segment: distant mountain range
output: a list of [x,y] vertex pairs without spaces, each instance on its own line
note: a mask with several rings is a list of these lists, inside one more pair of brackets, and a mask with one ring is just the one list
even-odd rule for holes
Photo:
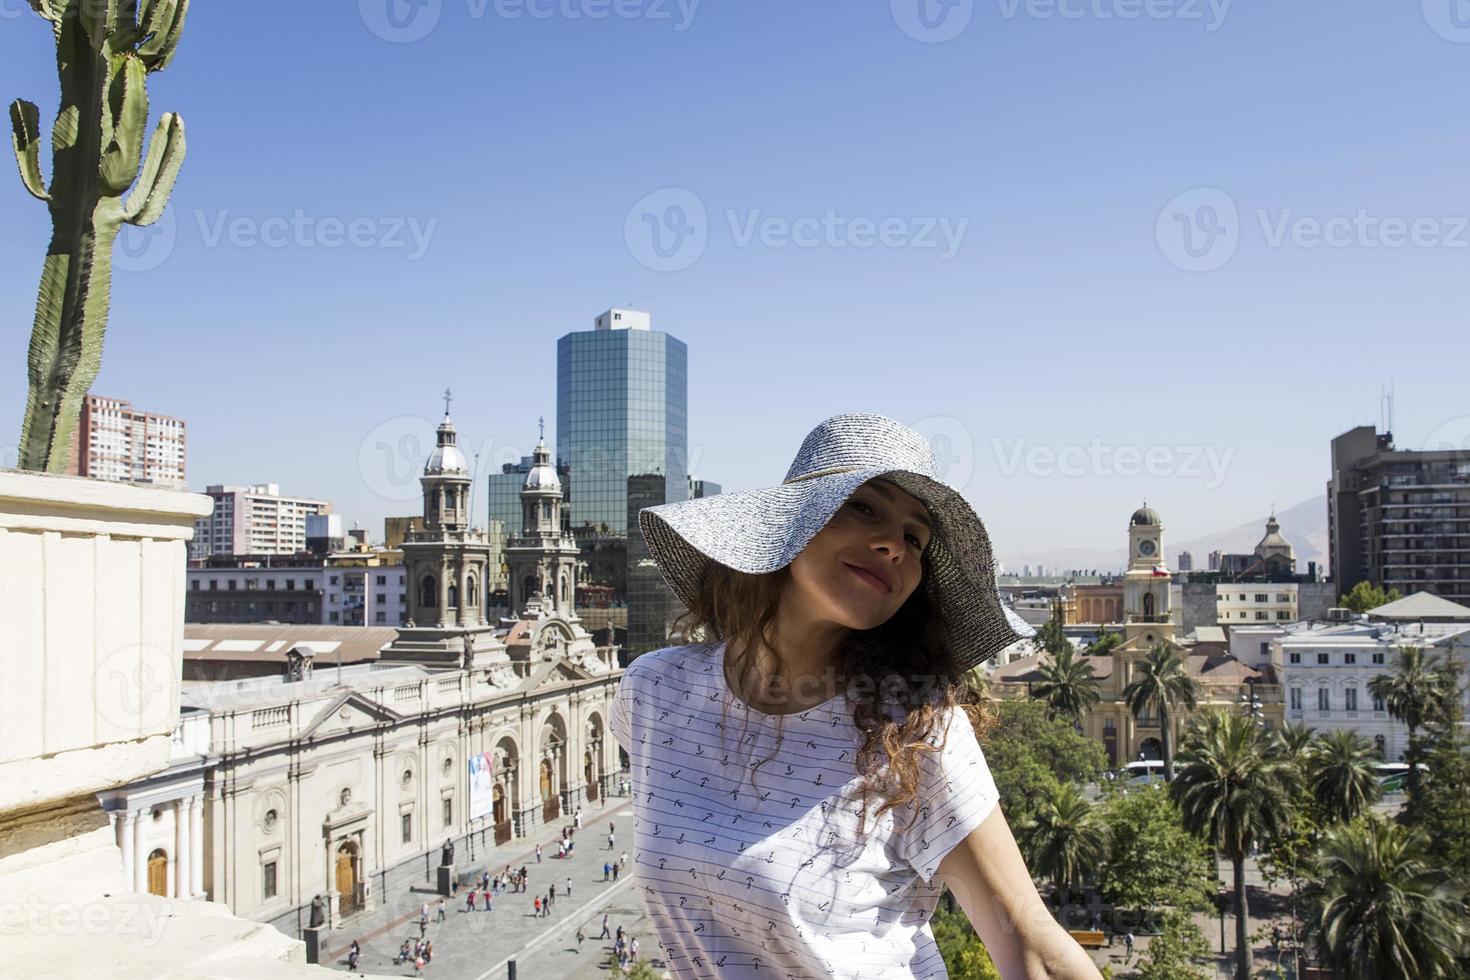
[[[1294,546],[1298,572],[1306,572],[1308,561],[1317,561],[1320,573],[1326,573],[1328,546],[1327,507],[1325,495],[1319,495],[1277,513],[1281,534]],[[1126,534],[1119,534],[1123,545],[1114,549],[1066,548],[999,556],[1007,574],[1019,574],[1024,565],[1030,565],[1034,574],[1038,565],[1044,566],[1049,574],[1056,570],[1096,569],[1102,572],[1121,572],[1127,564]],[[1181,541],[1171,540],[1167,522],[1164,528],[1165,552],[1168,568],[1178,570],[1178,556],[1181,551],[1191,552],[1194,570],[1207,570],[1209,553],[1218,550],[1224,553],[1250,553],[1265,534],[1267,515],[1261,515],[1259,519],[1224,530]]]

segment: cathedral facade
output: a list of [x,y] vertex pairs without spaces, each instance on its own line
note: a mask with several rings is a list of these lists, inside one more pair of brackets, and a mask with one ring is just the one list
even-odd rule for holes
[[[295,936],[318,896],[333,928],[430,877],[446,841],[454,842],[457,872],[501,866],[500,850],[541,825],[568,823],[578,807],[600,807],[620,782],[619,750],[608,730],[608,712],[620,674],[616,647],[597,645],[573,612],[575,546],[560,537],[561,487],[539,465],[528,474],[523,492],[525,522],[511,549],[516,615],[488,622],[485,613],[489,541],[470,522],[467,493],[472,478],[447,411],[422,477],[424,521],[402,544],[410,589],[410,619],[372,662],[336,668],[311,656],[311,641],[277,643],[282,669],[274,676],[184,684],[183,701],[208,715],[208,736],[192,763],[203,772],[186,790],[203,798],[196,892],[230,906],[238,915],[268,922]],[[118,825],[146,818],[119,812]],[[551,468],[543,440],[536,457]],[[127,794],[115,795],[112,806],[127,806]]]

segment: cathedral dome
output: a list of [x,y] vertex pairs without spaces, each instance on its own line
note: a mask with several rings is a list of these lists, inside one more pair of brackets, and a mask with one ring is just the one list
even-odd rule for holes
[[1134,512],[1131,517],[1130,522],[1131,526],[1149,525],[1154,526],[1161,526],[1161,520],[1157,512],[1145,505]]
[[425,475],[447,475],[468,474],[469,468],[466,458],[456,444],[456,433],[452,422],[447,414],[437,430],[437,445],[427,460],[424,470]]
[[550,453],[543,441],[539,442],[533,454],[533,465],[527,474],[523,489],[528,490],[557,491],[561,492],[562,488],[556,469],[550,462]]

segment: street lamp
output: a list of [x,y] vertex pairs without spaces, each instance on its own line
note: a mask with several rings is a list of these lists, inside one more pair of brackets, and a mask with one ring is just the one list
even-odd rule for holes
[[1243,693],[1238,697],[1243,716],[1249,718],[1258,725],[1264,722],[1263,703],[1255,694],[1255,686],[1260,680],[1255,677],[1248,677],[1245,682],[1248,687],[1248,693]]

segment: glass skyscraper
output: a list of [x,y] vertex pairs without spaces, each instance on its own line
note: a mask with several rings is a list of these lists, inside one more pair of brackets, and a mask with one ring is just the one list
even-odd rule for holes
[[[569,333],[558,340],[557,463],[569,473],[564,486],[567,496],[571,530],[585,549],[595,549],[599,558],[589,564],[590,585],[610,585],[629,602],[629,652],[635,655],[662,644],[664,621],[679,607],[665,586],[646,581],[647,575],[630,576],[628,540],[638,534],[635,508],[683,500],[689,495],[687,411],[687,345],[671,335],[651,329],[647,312],[610,310],[596,318],[594,330]],[[608,543],[620,544],[620,559],[609,564]],[[638,597],[631,595],[634,578],[639,580]],[[640,535],[637,550],[645,558]]]

